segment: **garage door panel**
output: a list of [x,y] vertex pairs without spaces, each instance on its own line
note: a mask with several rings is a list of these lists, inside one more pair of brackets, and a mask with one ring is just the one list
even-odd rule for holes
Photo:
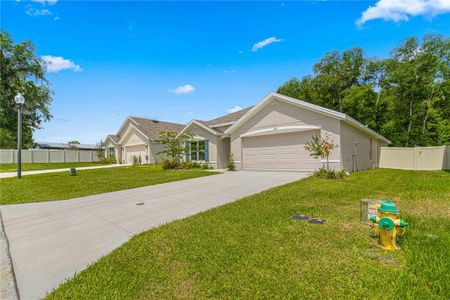
[[137,145],[133,146],[127,146],[126,149],[126,155],[127,163],[133,163],[133,156],[141,157],[142,162],[145,163],[145,158],[147,154],[147,146],[145,145]]
[[255,137],[242,138],[243,166],[244,170],[262,170],[295,171],[311,171],[322,166],[320,161],[313,158],[309,155],[309,152],[304,149],[305,144],[310,140],[313,134],[318,134],[317,130],[316,132],[307,132],[270,135]]

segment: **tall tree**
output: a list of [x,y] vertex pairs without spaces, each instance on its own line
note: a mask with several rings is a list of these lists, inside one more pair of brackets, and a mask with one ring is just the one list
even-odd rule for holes
[[14,101],[14,96],[19,92],[23,94],[26,100],[23,110],[23,148],[31,147],[33,140],[32,135],[34,130],[40,128],[41,123],[51,119],[51,115],[49,109],[52,99],[53,93],[45,76],[45,66],[43,61],[34,53],[35,49],[32,43],[28,41],[14,44],[13,40],[7,32],[2,31],[0,34],[0,47],[1,45],[0,60],[1,69],[0,78],[0,148],[15,148],[17,144],[16,131],[17,133],[17,110]]
[[381,133],[391,140],[395,146],[415,146],[442,145],[450,142],[450,39],[437,35],[430,35],[423,38],[422,43],[416,38],[409,38],[397,48],[393,50],[389,58],[385,59],[369,59],[364,57],[363,52],[360,48],[354,48],[341,53],[336,51],[328,53],[313,68],[313,75],[309,75],[299,80],[294,78],[279,87],[278,92],[283,94],[346,113],[373,129]]
[[388,70],[386,78],[386,94],[391,102],[391,108],[388,114],[390,119],[383,127],[383,132],[393,138],[396,144],[406,146],[425,145],[436,145],[448,142],[439,138],[441,130],[448,126],[450,100],[448,88],[450,78],[449,74],[450,40],[441,36],[425,36],[421,45],[417,38],[409,38],[399,47],[393,50],[391,58],[387,60]]

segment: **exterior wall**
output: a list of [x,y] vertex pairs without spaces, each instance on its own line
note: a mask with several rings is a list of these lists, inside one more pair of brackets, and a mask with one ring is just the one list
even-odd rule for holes
[[230,156],[230,138],[218,138],[218,148],[217,146],[218,151],[217,168],[222,169],[228,168],[227,167]]
[[127,148],[132,149],[129,151],[134,151],[133,147],[136,146],[141,145],[145,145],[146,149],[141,156],[142,156],[142,162],[146,164],[145,156],[147,155],[151,158],[151,155],[149,155],[148,145],[149,143],[147,138],[136,129],[132,126],[128,125],[128,128],[126,128],[125,133],[122,139],[121,138],[121,142],[123,149],[121,156],[122,162],[129,163],[128,158],[128,152]]
[[[379,150],[381,146],[385,146],[387,144],[378,139],[371,137],[362,131],[341,121],[341,143],[340,150],[342,157],[342,163],[344,171],[357,171],[377,167],[378,165]],[[372,149],[370,150],[370,139],[372,142]],[[370,157],[370,151],[372,152],[372,157]]]
[[167,157],[163,154],[157,154],[160,152],[163,150],[164,150],[164,145],[159,144],[155,143],[150,143],[150,148],[149,163],[153,164],[160,163]]
[[437,147],[417,147],[413,148],[393,147],[385,147],[381,148],[380,163],[380,168],[389,168],[409,170],[435,170],[450,169],[450,147],[442,146]]
[[[242,170],[242,146],[241,135],[247,132],[259,129],[268,128],[276,126],[299,125],[310,125],[322,127],[320,133],[322,137],[327,136],[339,145],[340,143],[340,121],[330,117],[280,101],[273,101],[272,103],[265,106],[255,115],[244,124],[231,134],[231,151],[233,154],[237,170]],[[341,167],[340,151],[333,151],[330,160],[330,167],[339,170]],[[320,162],[324,164],[325,161]]]
[[105,152],[106,154],[106,149],[113,147],[115,148],[115,156],[117,164],[122,162],[121,153],[122,155],[121,146],[118,144],[113,143],[109,138],[108,138],[105,144]]
[[219,137],[208,131],[194,124],[194,125],[185,132],[187,134],[200,137],[203,138],[209,142],[208,144],[208,148],[209,162],[213,168],[218,168],[218,146],[222,146],[222,143],[219,144]]

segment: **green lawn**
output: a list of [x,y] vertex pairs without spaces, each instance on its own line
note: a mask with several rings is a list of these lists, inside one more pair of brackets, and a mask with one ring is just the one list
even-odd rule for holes
[[[96,162],[68,162],[64,163],[22,163],[22,171],[29,171],[40,170],[55,169],[66,168],[79,167],[98,166],[103,164]],[[0,172],[17,172],[17,164],[0,164]]]
[[[51,293],[47,299],[163,299],[180,298],[203,299],[208,298],[275,299],[448,299],[450,288],[450,172],[418,172],[380,169],[353,174],[344,182],[311,178],[254,195],[233,203],[142,233],[86,269]],[[392,254],[379,250],[370,227],[359,222],[359,203],[362,198],[383,198],[390,197],[400,207],[402,217],[411,224],[400,241],[402,249]],[[290,219],[292,214],[306,214],[327,219],[327,225],[313,225]]]
[[133,188],[198,177],[216,174],[215,172],[200,170],[187,170],[165,171],[159,166],[149,165],[135,167],[131,166],[77,171],[78,176],[69,176],[69,171],[63,172],[23,176],[20,180],[15,178],[10,178],[0,179],[0,204],[10,204],[68,199],[78,197],[109,192]]

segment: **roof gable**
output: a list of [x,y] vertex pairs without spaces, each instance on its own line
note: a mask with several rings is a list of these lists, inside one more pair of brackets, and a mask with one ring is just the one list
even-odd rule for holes
[[199,121],[205,125],[211,127],[224,125],[235,122],[241,118],[246,112],[250,110],[253,106],[252,106],[245,108],[236,112],[231,113],[224,116],[220,117],[207,121]]
[[160,132],[167,131],[174,131],[179,132],[186,126],[181,124],[175,123],[156,120],[141,118],[137,117],[129,116],[124,121],[121,126],[116,135],[107,135],[112,141],[117,143],[122,138],[124,133],[129,126],[132,126],[147,138],[150,140],[154,140],[158,138]]
[[189,129],[195,126],[197,126],[215,135],[221,135],[221,132],[220,132],[209,127],[202,122],[197,120],[193,120],[181,130],[179,134],[180,135],[184,133]]
[[271,93],[266,96],[258,103],[254,106],[249,109],[244,115],[225,131],[225,134],[231,134],[245,123],[251,118],[255,115],[264,107],[269,104],[274,100],[278,100],[321,114],[343,121],[367,133],[388,143],[391,142],[385,138],[369,128],[354,119],[343,113],[339,112],[329,109],[307,102],[276,93]]

